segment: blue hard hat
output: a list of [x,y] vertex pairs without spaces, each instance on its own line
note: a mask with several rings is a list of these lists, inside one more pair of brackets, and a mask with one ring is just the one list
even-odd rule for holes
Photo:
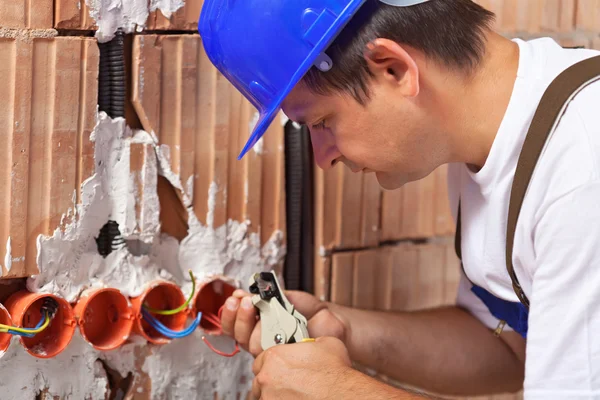
[[[243,94],[260,113],[259,119],[248,141],[239,155],[239,160],[256,144],[279,112],[284,99],[312,66],[327,72],[332,66],[332,61],[324,52],[347,23],[366,0],[205,0],[199,19],[199,31],[206,54],[215,67]],[[402,6],[417,4],[428,0],[380,0],[387,4]]]

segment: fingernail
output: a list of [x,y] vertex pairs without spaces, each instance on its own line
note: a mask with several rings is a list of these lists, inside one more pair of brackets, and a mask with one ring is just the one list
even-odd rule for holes
[[227,299],[225,304],[226,304],[227,309],[233,311],[237,310],[238,306],[238,302],[237,299],[231,297]]
[[242,308],[246,309],[250,309],[254,306],[253,305],[252,301],[250,297],[244,297],[241,302]]

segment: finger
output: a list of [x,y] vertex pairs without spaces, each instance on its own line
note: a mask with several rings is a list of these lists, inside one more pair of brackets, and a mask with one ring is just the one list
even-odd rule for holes
[[260,386],[258,382],[258,378],[256,376],[253,380],[251,391],[252,399],[255,400],[259,400],[261,395],[261,390]]
[[234,336],[236,340],[247,351],[251,335],[256,325],[256,320],[257,312],[252,302],[251,298],[249,296],[242,298],[240,307],[238,309],[234,327]]
[[229,297],[226,301],[221,316],[221,324],[223,333],[229,336],[234,336],[234,327],[236,319],[237,311],[239,308],[240,303],[239,299],[233,297]]
[[269,350],[260,353],[256,358],[253,364],[252,369],[254,375],[257,376],[260,372],[264,364],[265,360],[265,358],[269,352]]
[[251,333],[250,340],[247,351],[255,357],[256,357],[263,351],[262,347],[261,338],[261,321],[259,320],[256,325],[255,329]]
[[288,299],[294,306],[298,311],[308,319],[312,318],[319,311],[327,308],[326,303],[321,301],[317,298],[309,293],[298,291],[286,291],[285,294]]
[[251,294],[247,292],[242,289],[237,289],[233,292],[232,296],[240,299],[247,296],[250,296]]

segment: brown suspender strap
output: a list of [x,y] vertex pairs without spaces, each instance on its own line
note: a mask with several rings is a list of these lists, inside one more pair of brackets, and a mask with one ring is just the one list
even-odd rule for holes
[[[536,165],[548,138],[558,124],[570,101],[584,88],[595,81],[600,80],[600,55],[582,61],[573,65],[561,73],[549,86],[541,99],[525,139],[517,164],[513,181],[509,206],[506,236],[506,266],[515,292],[522,304],[529,308],[529,300],[523,291],[514,271],[512,260],[515,231],[522,204]],[[455,240],[455,251],[462,264],[461,243],[461,211],[459,202]]]
[[529,300],[523,291],[514,271],[512,259],[516,226],[526,192],[530,182],[537,162],[548,138],[557,126],[569,103],[582,89],[600,78],[600,55],[592,58],[584,60],[573,65],[561,73],[550,85],[545,92],[535,113],[521,151],[515,172],[511,193],[508,214],[506,238],[506,266],[512,281],[513,288],[519,299],[529,309]]

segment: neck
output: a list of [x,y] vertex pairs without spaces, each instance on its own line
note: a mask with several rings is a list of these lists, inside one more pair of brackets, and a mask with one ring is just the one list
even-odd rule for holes
[[439,98],[442,112],[441,123],[443,133],[448,137],[446,162],[458,162],[467,164],[472,171],[477,172],[484,166],[509,103],[517,73],[519,60],[519,49],[517,44],[495,33],[490,32],[487,37],[486,51],[481,63],[474,74],[466,79],[462,77],[450,78],[440,78],[445,80],[445,85],[438,86],[443,88]]

